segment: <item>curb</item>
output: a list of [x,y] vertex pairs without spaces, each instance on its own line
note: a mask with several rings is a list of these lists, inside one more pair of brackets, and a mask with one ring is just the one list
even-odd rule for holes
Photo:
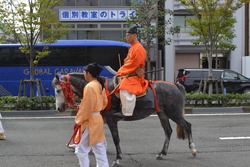
[[186,107],[185,109],[185,113],[188,114],[201,114],[208,113],[212,114],[217,113],[250,113],[250,106],[247,106],[243,107],[216,107],[202,108],[198,108]]
[[26,111],[0,111],[0,112],[3,118],[4,117],[44,117],[48,116],[47,117],[53,116],[57,117],[55,116],[73,116],[72,111],[68,111],[61,113],[57,111],[53,110],[28,110]]

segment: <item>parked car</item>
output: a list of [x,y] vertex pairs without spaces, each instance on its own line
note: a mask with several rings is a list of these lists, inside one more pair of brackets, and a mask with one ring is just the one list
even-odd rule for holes
[[[212,73],[214,78],[218,78],[222,80],[226,93],[232,93],[249,94],[250,92],[250,79],[234,71],[227,69],[212,69]],[[187,93],[194,92],[198,92],[200,83],[202,79],[208,78],[208,69],[191,69],[185,68],[187,69],[180,69],[178,73],[176,81],[182,84],[185,88]]]

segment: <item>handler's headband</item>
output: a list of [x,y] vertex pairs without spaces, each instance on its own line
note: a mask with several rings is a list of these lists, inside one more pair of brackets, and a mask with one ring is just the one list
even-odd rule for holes
[[92,64],[88,64],[88,65],[84,67],[84,71],[88,72],[94,77],[95,77],[99,76],[102,70],[103,70],[101,66],[99,64],[95,63],[90,63]]

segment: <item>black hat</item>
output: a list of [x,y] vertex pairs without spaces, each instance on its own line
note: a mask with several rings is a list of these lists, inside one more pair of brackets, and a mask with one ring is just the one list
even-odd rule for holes
[[135,26],[131,27],[127,32],[127,33],[136,34],[137,34],[137,27]]
[[94,77],[100,76],[99,75],[103,69],[102,68],[99,64],[95,63],[92,63],[88,64],[88,65],[84,67],[84,71],[88,72]]

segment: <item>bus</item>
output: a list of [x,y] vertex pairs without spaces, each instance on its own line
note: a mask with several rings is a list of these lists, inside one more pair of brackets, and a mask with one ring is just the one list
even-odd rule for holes
[[[83,72],[83,66],[93,62],[100,64],[103,68],[101,75],[110,78],[114,76],[119,68],[121,63],[120,63],[126,56],[129,50],[130,44],[123,42],[107,40],[59,40],[55,43],[45,45],[48,46],[51,53],[47,56],[43,58],[39,61],[38,65],[35,70],[35,78],[40,79],[44,88],[46,96],[54,95],[54,90],[51,85],[51,82],[57,72],[58,73],[65,74],[75,72]],[[17,96],[19,89],[20,81],[24,79],[29,79],[30,70],[28,61],[23,53],[19,51],[20,44],[0,44],[0,96],[4,96],[9,95]],[[36,50],[41,49],[45,44],[41,43],[37,43]]]

